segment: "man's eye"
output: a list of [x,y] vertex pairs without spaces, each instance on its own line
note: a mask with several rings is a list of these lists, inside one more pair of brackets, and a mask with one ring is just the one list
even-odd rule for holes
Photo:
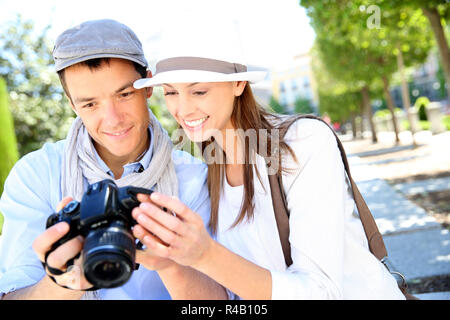
[[82,108],[90,108],[94,106],[94,103],[90,102],[92,103],[89,103],[83,106]]

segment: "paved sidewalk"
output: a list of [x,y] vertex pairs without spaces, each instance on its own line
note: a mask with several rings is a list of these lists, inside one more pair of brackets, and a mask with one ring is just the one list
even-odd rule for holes
[[445,177],[429,180],[424,180],[407,183],[400,183],[393,186],[395,190],[407,195],[413,195],[426,192],[434,192],[439,191],[450,190],[450,177]]
[[[350,154],[347,150],[352,175],[367,203],[383,236],[389,256],[390,264],[394,270],[402,273],[408,281],[421,278],[450,274],[450,232],[444,228],[430,215],[422,208],[407,199],[404,195],[427,191],[437,191],[450,189],[450,178],[435,179],[418,182],[400,184],[392,186],[380,178],[380,167],[373,163],[365,161],[360,156],[366,156],[360,153]],[[434,293],[415,294],[421,299],[437,299],[450,300],[450,292],[432,292]],[[395,154],[391,161],[395,161]]]

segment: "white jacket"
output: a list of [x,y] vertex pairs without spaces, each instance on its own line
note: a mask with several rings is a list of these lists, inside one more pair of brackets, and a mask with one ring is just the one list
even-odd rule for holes
[[257,167],[262,179],[262,185],[255,173],[254,177],[255,193],[254,197],[255,209],[254,219],[250,221],[245,220],[234,228],[230,228],[240,211],[243,194],[243,186],[232,187],[224,180],[224,190],[219,207],[219,222],[217,240],[227,248],[258,265],[271,271],[272,279],[272,299],[405,299],[393,277],[379,260],[369,252],[367,241],[352,195],[334,135],[326,125],[316,120],[302,119],[291,125],[284,139],[296,154],[299,164],[296,164],[290,156],[283,158],[283,166],[290,168],[297,168],[294,173],[283,175],[283,184],[290,213],[290,241],[293,264],[286,268],[275,219],[265,161],[262,157],[257,156]]

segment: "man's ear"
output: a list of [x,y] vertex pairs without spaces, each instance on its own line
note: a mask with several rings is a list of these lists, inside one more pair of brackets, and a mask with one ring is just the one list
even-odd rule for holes
[[[147,98],[150,98],[152,95],[153,91],[153,87],[147,87],[145,88],[146,90]],[[145,77],[149,78],[152,78],[152,73],[149,69],[147,72],[147,76]]]

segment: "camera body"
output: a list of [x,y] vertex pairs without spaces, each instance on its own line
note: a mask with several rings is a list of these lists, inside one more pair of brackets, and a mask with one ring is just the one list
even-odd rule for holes
[[82,253],[83,269],[86,279],[97,288],[110,288],[117,287],[128,281],[136,267],[135,261],[136,247],[136,241],[132,234],[131,228],[136,223],[131,215],[131,210],[139,205],[137,198],[137,193],[151,194],[152,190],[130,186],[119,188],[112,180],[106,179],[90,185],[82,198],[81,202],[73,201],[68,204],[60,211],[49,216],[46,225],[46,229],[57,223],[65,221],[69,224],[70,228],[69,232],[52,246],[50,252],[66,242],[80,235],[85,238]]

